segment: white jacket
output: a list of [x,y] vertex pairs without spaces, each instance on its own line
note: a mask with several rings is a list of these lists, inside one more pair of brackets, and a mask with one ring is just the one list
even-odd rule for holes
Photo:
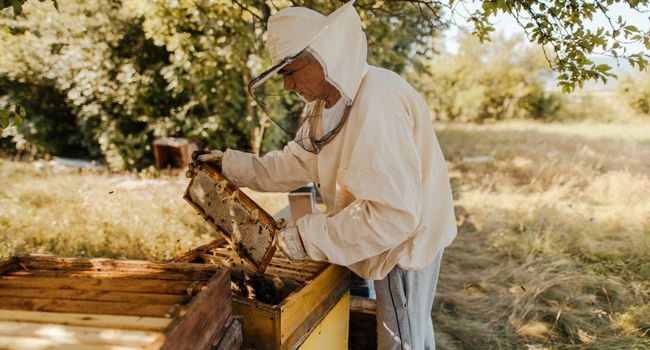
[[[296,223],[309,255],[313,260],[326,260],[332,263],[346,266],[365,279],[383,279],[396,264],[405,269],[420,269],[431,263],[439,251],[450,244],[456,236],[456,224],[446,164],[435,134],[427,105],[417,91],[398,75],[382,68],[368,67],[365,61],[366,43],[356,11],[351,5],[337,15],[340,19],[337,24],[325,27],[308,46],[326,68],[328,75],[353,102],[347,121],[338,135],[317,154],[309,153],[292,141],[281,150],[271,152],[261,157],[234,150],[226,150],[223,160],[223,171],[235,184],[259,191],[290,191],[311,182],[317,184],[329,212],[311,214],[299,219]],[[295,7],[289,15],[296,15]],[[273,29],[269,20],[269,33]]]

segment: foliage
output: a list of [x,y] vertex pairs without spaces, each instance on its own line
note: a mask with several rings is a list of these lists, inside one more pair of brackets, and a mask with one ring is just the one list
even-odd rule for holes
[[[143,168],[152,163],[151,141],[157,136],[180,136],[192,139],[207,148],[236,148],[260,152],[276,148],[288,138],[273,127],[254,105],[245,88],[250,79],[269,65],[264,42],[266,20],[270,14],[288,5],[270,2],[156,1],[144,2],[135,0],[88,2],[73,0],[61,4],[59,13],[37,2],[28,2],[23,16],[1,18],[0,36],[7,49],[0,53],[0,95],[8,96],[11,103],[21,102],[30,116],[30,122],[18,127],[15,134],[37,145],[44,151],[60,155],[103,157],[112,169]],[[408,5],[394,3],[388,13],[370,6],[360,10],[371,46],[376,50],[370,54],[370,61],[385,64],[398,71],[417,62],[426,53],[427,41],[438,30],[428,22],[424,25]],[[326,13],[334,5],[324,1],[312,1],[306,4]],[[422,55],[408,55],[417,48]]]
[[[0,10],[10,7],[14,8],[13,9],[13,12],[15,16],[20,15],[22,12],[22,7],[26,1],[27,0],[1,0],[0,5]],[[55,8],[58,9],[58,4],[57,0],[51,0]],[[38,0],[41,2],[45,2],[47,0]]]
[[20,106],[15,106],[11,109],[0,109],[0,129],[4,129],[9,127],[11,125],[17,125],[21,124],[23,119],[25,118],[26,114],[24,107]]
[[[608,64],[596,64],[587,57],[591,54],[602,54],[627,60],[632,66],[644,71],[649,60],[650,40],[650,28],[639,28],[630,24],[622,17],[611,18],[611,6],[618,5],[625,6],[643,13],[650,2],[646,0],[627,1],[623,0],[549,0],[545,1],[529,0],[489,0],[480,2],[480,8],[467,14],[474,30],[474,34],[482,40],[489,40],[489,33],[495,30],[489,19],[501,12],[513,17],[525,31],[529,41],[546,47],[547,60],[553,70],[559,73],[557,80],[565,93],[583,85],[586,80],[600,80],[604,82],[610,77],[615,77]],[[457,7],[474,1],[450,0],[449,7],[452,12],[457,12]],[[607,27],[593,25],[592,20],[598,16],[607,21]],[[646,49],[634,49],[636,43]]]
[[632,107],[639,112],[647,115],[650,114],[650,74],[643,74],[645,75],[631,76],[627,76],[623,79],[621,81],[619,85],[619,91]]
[[514,37],[507,39],[501,35],[496,37],[492,45],[481,45],[476,38],[467,35],[460,38],[460,48],[457,54],[439,55],[428,64],[428,74],[417,80],[420,90],[425,96],[436,119],[482,122],[489,120],[500,120],[516,118],[528,118],[550,120],[556,118],[560,107],[559,97],[544,91],[543,84],[550,79],[550,71],[546,66],[542,55],[537,48],[526,46],[520,38]]
[[[4,11],[0,14],[0,36],[4,49],[0,54],[0,91],[4,126],[12,116],[12,127],[3,133],[41,152],[61,155],[103,158],[112,169],[143,168],[152,163],[151,141],[157,136],[180,136],[190,138],[206,148],[237,148],[259,153],[276,148],[288,138],[261,113],[244,89],[250,79],[269,65],[264,43],[266,21],[271,14],[289,5],[303,5],[326,14],[341,3],[322,0],[242,0],[230,2],[178,0],[138,1],[134,0],[89,2],[71,0],[63,3],[57,13],[49,3],[26,1],[23,13]],[[465,120],[503,119],[527,115],[552,119],[557,109],[557,97],[543,92],[537,72],[542,72],[543,61],[536,58],[529,63],[517,53],[515,60],[535,73],[524,78],[522,70],[510,71],[502,67],[510,61],[505,56],[488,58],[501,66],[500,75],[490,74],[488,67],[475,57],[462,64],[451,58],[439,57],[427,67],[427,60],[433,58],[436,35],[446,25],[446,15],[470,1],[432,2],[413,1],[385,2],[360,0],[356,3],[369,41],[369,62],[411,75],[414,81],[429,81],[427,91],[441,118]],[[648,44],[647,34],[621,22],[617,32],[587,29],[586,21],[599,13],[606,16],[608,7],[620,2],[609,0],[605,3],[561,2],[487,1],[469,17],[479,39],[486,39],[492,28],[488,20],[500,12],[511,13],[526,29],[530,40],[553,47],[554,56],[548,58],[567,91],[587,79],[608,77],[607,68],[601,65],[593,67],[585,57],[597,49],[631,60],[636,67],[643,68],[646,55],[629,55],[620,39]],[[24,107],[29,121],[17,126],[15,109],[17,105]],[[420,73],[426,71],[441,79],[438,83]],[[635,1],[628,5],[639,10],[646,1]],[[517,50],[516,44],[504,44],[503,50]],[[442,72],[444,66],[454,67],[455,72]],[[13,141],[3,138],[0,143],[4,146]],[[482,69],[472,74],[475,65]]]

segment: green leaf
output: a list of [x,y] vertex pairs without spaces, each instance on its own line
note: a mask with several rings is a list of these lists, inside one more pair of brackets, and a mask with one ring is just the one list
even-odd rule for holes
[[26,111],[24,107],[20,105],[18,106],[17,107],[17,113],[20,117],[25,118],[26,116]]
[[22,13],[22,4],[20,0],[10,0],[14,10],[14,16],[16,16]]
[[570,93],[571,91],[571,89],[568,84],[563,84],[562,87],[562,92],[565,93]]
[[596,70],[602,72],[607,72],[612,69],[611,68],[609,65],[605,64],[601,64],[597,66],[595,66],[595,68]]
[[5,110],[0,110],[0,128],[3,129],[7,128],[8,127],[10,123],[9,118],[9,112]]

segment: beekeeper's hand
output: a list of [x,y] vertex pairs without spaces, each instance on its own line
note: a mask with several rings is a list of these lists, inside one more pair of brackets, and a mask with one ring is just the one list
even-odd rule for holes
[[288,226],[280,231],[275,238],[277,246],[285,257],[292,261],[296,261],[303,260],[307,255],[298,229],[292,222]]
[[224,152],[220,150],[209,150],[211,151],[203,150],[197,150],[192,153],[192,160],[205,163],[216,163],[220,166],[224,153]]
[[186,178],[190,178],[194,175],[194,170],[198,167],[199,163],[208,163],[215,164],[221,170],[221,163],[223,156],[224,152],[220,150],[210,150],[212,151],[204,150],[198,150],[193,152],[191,156],[192,162],[188,166],[188,170],[186,173]]

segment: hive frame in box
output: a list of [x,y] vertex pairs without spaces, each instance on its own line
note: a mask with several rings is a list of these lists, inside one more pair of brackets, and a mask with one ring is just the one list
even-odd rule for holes
[[245,259],[260,272],[264,272],[275,252],[276,247],[273,241],[278,230],[278,226],[273,217],[251,199],[229,180],[214,166],[210,164],[201,164],[195,171],[185,192],[184,197],[196,211],[219,232],[224,236],[237,251],[239,255]]
[[[22,255],[0,261],[0,322],[4,327],[0,328],[0,347],[21,346],[35,344],[76,347],[88,345],[125,346],[135,349],[201,349],[228,348],[241,343],[240,323],[233,321],[229,274],[225,268],[205,265],[98,259],[65,258],[37,255]],[[60,330],[55,337],[43,332],[44,328]],[[70,336],[65,339],[60,338],[61,330]]]
[[[313,340],[313,332],[334,309],[349,313],[349,296],[350,272],[345,267],[311,261],[299,263],[290,263],[299,270],[301,266],[309,265],[312,272],[306,272],[302,275],[313,275],[304,281],[301,285],[278,304],[269,304],[256,300],[252,300],[233,293],[233,314],[243,317],[244,345],[253,346],[258,350],[283,349],[296,349],[308,340]],[[176,262],[208,263],[221,264],[220,255],[216,251],[223,248],[227,242],[223,239],[218,239],[192,250],[175,258]],[[265,275],[273,277],[273,273],[281,273],[290,269],[289,262],[277,253],[271,261]],[[332,347],[332,349],[347,348],[347,334],[342,347]],[[348,321],[347,316],[342,324],[347,332]],[[324,330],[322,336],[326,337],[331,335]]]

